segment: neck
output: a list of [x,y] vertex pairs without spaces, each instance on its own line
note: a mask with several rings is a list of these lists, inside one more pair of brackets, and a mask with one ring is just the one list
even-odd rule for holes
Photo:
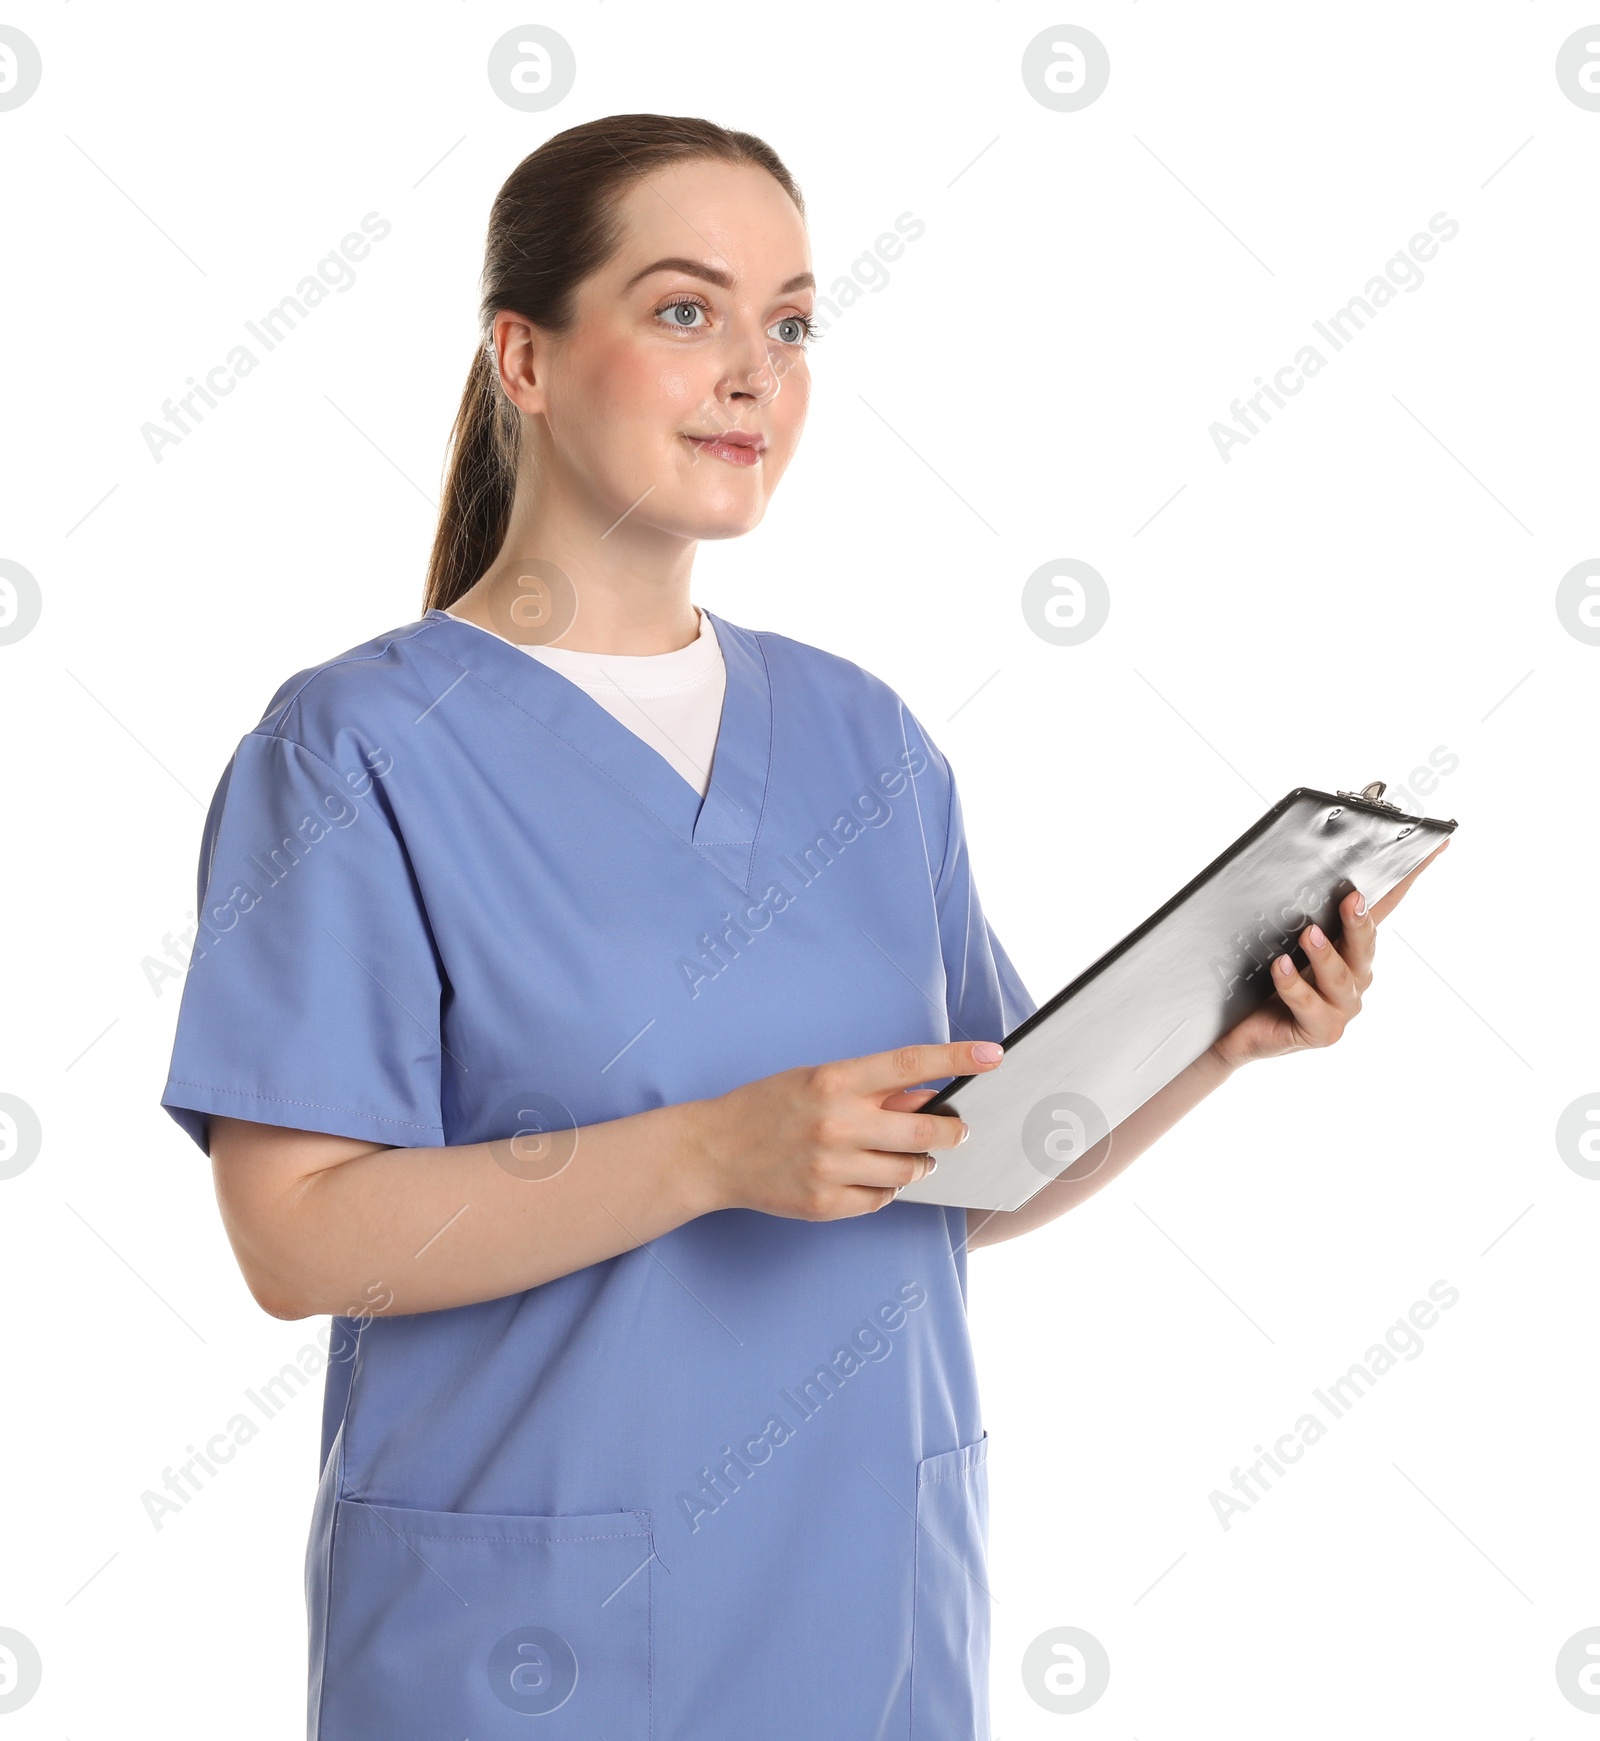
[[450,607],[451,612],[520,644],[547,644],[569,650],[620,655],[649,655],[677,650],[691,643],[699,633],[699,616],[689,597],[696,542],[665,531],[634,515],[639,502],[599,502],[553,464],[546,463],[542,488],[534,482],[531,465],[520,471],[507,533],[499,555],[476,583]]

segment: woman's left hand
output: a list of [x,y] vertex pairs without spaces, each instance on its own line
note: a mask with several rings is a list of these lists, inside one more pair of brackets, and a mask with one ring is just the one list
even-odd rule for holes
[[1357,911],[1363,897],[1354,889],[1339,904],[1343,932],[1338,946],[1329,942],[1317,924],[1308,925],[1298,938],[1311,966],[1298,972],[1288,951],[1272,961],[1273,996],[1219,1039],[1210,1050],[1227,1067],[1335,1042],[1360,1009],[1362,997],[1371,983],[1377,924],[1397,906],[1416,878],[1449,844],[1448,838],[1369,910]]

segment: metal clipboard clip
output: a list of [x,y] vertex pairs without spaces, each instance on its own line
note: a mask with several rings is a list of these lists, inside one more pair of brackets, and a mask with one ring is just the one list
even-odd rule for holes
[[1336,796],[1353,799],[1401,814],[1400,807],[1384,799],[1382,795],[1386,788],[1386,783],[1380,780],[1369,783],[1358,792],[1341,789],[1336,789]]

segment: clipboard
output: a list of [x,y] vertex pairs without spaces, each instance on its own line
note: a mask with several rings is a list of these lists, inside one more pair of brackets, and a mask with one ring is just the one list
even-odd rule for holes
[[995,1071],[953,1079],[923,1110],[964,1118],[971,1134],[959,1148],[941,1151],[934,1174],[902,1189],[897,1200],[996,1210],[1014,1210],[1079,1160],[1116,1126],[1272,995],[1270,960],[1286,950],[1305,967],[1297,935],[1314,920],[1335,943],[1342,933],[1337,904],[1355,887],[1374,905],[1454,831],[1458,823],[1408,814],[1382,797],[1386,784],[1376,780],[1357,792],[1295,788],[1177,893],[1004,1039],[1005,1062]]

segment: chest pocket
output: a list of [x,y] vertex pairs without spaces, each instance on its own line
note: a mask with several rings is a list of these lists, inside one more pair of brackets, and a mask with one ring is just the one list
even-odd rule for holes
[[987,1571],[988,1501],[986,1435],[969,1445],[921,1460],[917,1471],[915,1572],[911,1685],[911,1741],[990,1740],[988,1688],[991,1602]]
[[648,1511],[550,1517],[433,1512],[339,1499],[333,1504],[320,1684],[313,1697],[312,1741],[393,1741],[402,1736],[470,1736],[476,1741],[529,1737],[532,1715],[541,1741],[608,1735],[646,1741],[650,1734],[650,1603],[653,1542]]

